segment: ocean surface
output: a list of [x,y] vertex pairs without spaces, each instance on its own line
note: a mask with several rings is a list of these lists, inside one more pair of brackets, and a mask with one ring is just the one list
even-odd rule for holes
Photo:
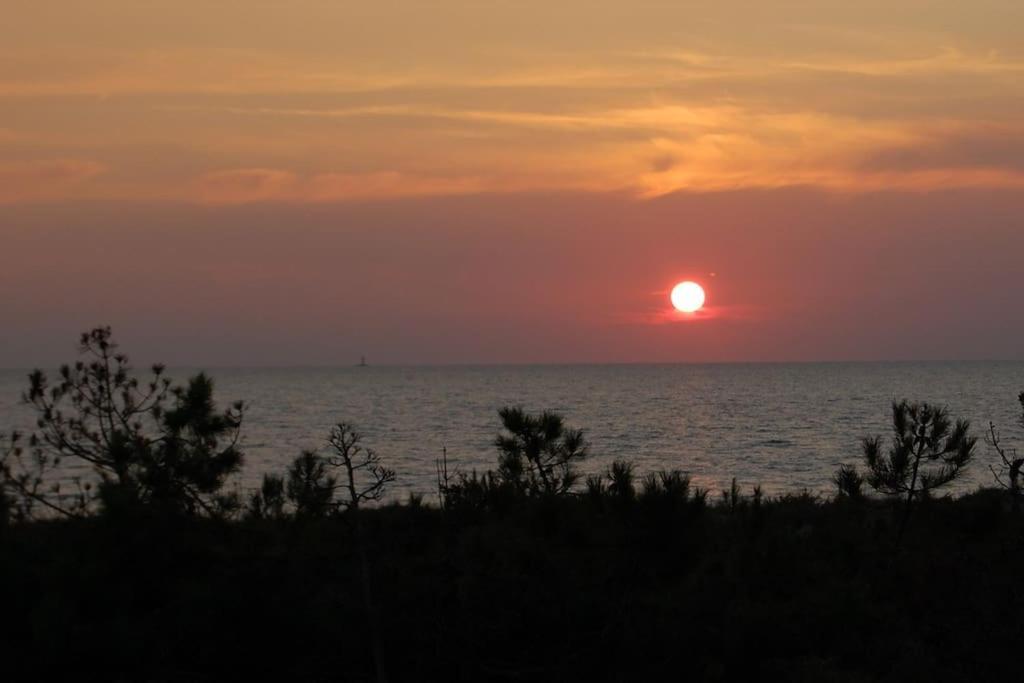
[[[494,436],[499,432],[498,408],[517,404],[530,411],[553,410],[563,413],[572,426],[583,428],[592,448],[585,472],[602,472],[616,457],[632,460],[640,472],[679,467],[716,495],[734,477],[747,492],[759,483],[769,495],[805,489],[830,492],[832,474],[840,462],[859,462],[862,436],[888,433],[892,399],[929,400],[947,405],[954,417],[969,417],[980,437],[991,420],[998,424],[1007,443],[1024,447],[1017,394],[1024,389],[1024,362],[900,362],[882,363],[380,367],[293,369],[206,369],[215,378],[218,401],[242,400],[249,405],[242,434],[247,465],[233,484],[246,491],[257,486],[263,472],[281,471],[301,449],[321,448],[332,425],[342,421],[354,424],[398,477],[391,494],[396,498],[414,492],[436,501],[435,462],[447,448],[449,470],[481,470],[495,466]],[[2,370],[0,374],[0,431],[30,430],[33,416],[18,400],[26,384],[26,371]],[[969,490],[993,481],[988,466],[996,454],[980,439],[976,461],[954,491]],[[183,381],[191,371],[170,369],[169,376]]]

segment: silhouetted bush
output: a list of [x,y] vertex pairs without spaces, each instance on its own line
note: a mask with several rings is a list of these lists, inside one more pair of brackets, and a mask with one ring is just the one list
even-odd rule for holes
[[593,503],[598,504],[602,503],[607,494],[607,487],[606,478],[599,473],[594,475],[588,475],[585,481],[585,486],[584,493],[585,497]]
[[[689,476],[680,470],[671,470],[667,471],[660,471],[656,474],[658,479],[657,488],[661,494],[670,497],[678,497],[682,499],[688,498],[691,488],[691,480]],[[645,492],[648,492],[647,487],[645,487]]]
[[260,489],[249,496],[245,515],[255,519],[280,518],[291,512],[302,518],[318,518],[358,508],[362,504],[381,500],[388,484],[394,481],[395,471],[383,466],[375,452],[362,446],[362,436],[347,423],[339,423],[333,427],[327,440],[332,455],[322,455],[314,450],[305,450],[291,462],[284,477],[272,474],[264,475]]
[[[646,500],[658,499],[675,500],[685,502],[689,500],[691,489],[691,480],[689,476],[680,470],[663,470],[647,474],[643,480],[641,499]],[[701,496],[707,496],[704,492]]]
[[904,496],[904,513],[899,534],[901,540],[915,499],[929,497],[933,491],[953,481],[969,463],[973,455],[976,439],[969,434],[970,422],[962,419],[952,423],[945,408],[923,403],[910,403],[905,400],[892,405],[893,436],[888,451],[883,455],[881,437],[866,437],[862,443],[864,457],[868,470],[867,482],[875,490],[887,495]]
[[9,523],[14,507],[14,500],[10,491],[18,491],[17,485],[12,481],[11,462],[14,458],[18,448],[17,443],[17,434],[9,438],[4,434],[0,432],[0,527],[5,526]]
[[742,502],[742,496],[735,477],[732,477],[729,490],[721,490],[721,498],[722,504],[729,508],[730,510],[735,511]]
[[845,463],[840,465],[832,480],[837,490],[837,497],[844,500],[857,501],[863,500],[864,496],[863,488],[864,482],[863,478],[857,470],[855,466]]
[[677,524],[682,516],[687,517],[700,512],[706,507],[707,491],[698,487],[693,487],[689,476],[678,470],[662,470],[645,475],[638,498],[641,508],[652,518],[663,524],[671,520]]
[[0,527],[3,527],[7,526],[10,520],[12,508],[11,499],[4,486],[0,486]]
[[375,452],[360,445],[363,437],[348,424],[339,423],[332,429],[328,442],[334,454],[329,461],[331,465],[342,470],[344,474],[343,487],[347,495],[339,501],[339,507],[347,513],[352,522],[355,548],[359,562],[363,604],[370,641],[375,678],[380,683],[387,681],[384,645],[381,636],[380,616],[374,595],[372,562],[368,551],[360,508],[366,502],[377,502],[383,497],[387,485],[395,480],[395,471],[383,466]]
[[273,474],[263,474],[260,490],[251,493],[245,513],[247,517],[255,519],[279,519],[285,516],[285,505],[286,501],[285,482],[281,476]]
[[[109,327],[101,327],[81,335],[80,352],[84,359],[60,368],[58,380],[53,385],[41,370],[33,370],[24,400],[37,412],[36,430],[27,444],[31,457],[11,477],[26,510],[37,504],[65,515],[83,515],[92,510],[97,499],[110,512],[140,507],[174,513],[219,515],[238,506],[235,498],[220,493],[227,477],[238,470],[243,460],[238,444],[243,408],[241,401],[219,413],[213,401],[213,381],[204,374],[194,376],[182,387],[172,387],[161,365],[154,365],[148,381],[136,379],[125,355],[118,352]],[[90,465],[100,486],[75,478],[76,490],[70,494],[61,490],[59,482],[50,478],[63,459],[77,460]]]
[[458,472],[446,490],[446,509],[461,511],[481,511],[486,509],[495,510],[506,509],[522,499],[523,491],[491,471],[480,474],[474,471],[468,474],[464,472]]
[[334,493],[337,488],[337,478],[328,473],[328,462],[315,451],[305,450],[293,460],[287,471],[286,497],[294,507],[295,514],[300,517],[324,517],[332,510]]
[[636,494],[635,486],[634,464],[623,460],[615,460],[608,469],[608,483],[606,491],[610,495],[615,497],[624,502],[630,502],[634,500]]
[[805,488],[799,491],[783,493],[776,497],[776,502],[783,504],[795,505],[805,505],[816,506],[821,504],[822,500],[820,495]]
[[[987,438],[989,444],[996,452],[999,457],[998,470],[994,467],[989,466],[998,485],[1007,490],[1010,496],[1012,506],[1015,511],[1020,509],[1020,502],[1022,494],[1021,479],[1022,469],[1024,469],[1024,457],[1018,456],[1016,449],[1008,448],[1001,443],[1000,435],[994,423],[990,422]],[[1024,426],[1024,391],[1017,396],[1023,412],[1019,422]]]
[[505,432],[494,440],[499,452],[498,474],[502,480],[530,495],[550,494],[559,495],[569,492],[578,479],[577,463],[587,457],[588,447],[581,430],[566,428],[562,415],[546,411],[536,415],[529,415],[520,408],[505,407],[499,413]]
[[971,460],[977,439],[969,435],[970,422],[966,420],[959,420],[954,424],[950,421],[947,409],[924,403],[910,403],[903,401],[892,406],[893,437],[887,453],[883,454],[881,437],[874,437],[863,439],[864,458],[869,470],[867,481],[876,490],[885,494],[905,496],[909,504],[916,495],[926,494],[953,481]]
[[338,503],[342,509],[357,509],[362,503],[379,501],[384,495],[387,485],[395,480],[395,471],[382,465],[376,452],[362,446],[362,436],[352,426],[345,423],[339,423],[332,429],[328,443],[334,454],[329,460],[332,466],[341,470],[344,474],[343,486],[347,495],[341,498]]
[[134,488],[142,503],[190,513],[203,512],[222,515],[236,510],[240,504],[233,494],[221,493],[228,476],[238,471],[244,457],[238,447],[243,405],[238,401],[227,411],[217,412],[213,396],[213,380],[202,372],[189,380],[187,386],[172,388],[170,405],[161,415],[159,442],[140,453]]
[[[567,428],[561,415],[551,412],[529,415],[520,408],[505,408],[498,411],[505,431],[494,439],[499,455],[497,471],[448,474],[447,457],[438,463],[438,486],[443,508],[474,511],[506,509],[525,498],[552,495],[558,496],[570,493],[579,476],[575,465],[587,457],[588,447],[581,430]],[[587,479],[587,490],[601,498],[607,491],[603,477],[593,476]],[[632,466],[620,463],[631,471]]]

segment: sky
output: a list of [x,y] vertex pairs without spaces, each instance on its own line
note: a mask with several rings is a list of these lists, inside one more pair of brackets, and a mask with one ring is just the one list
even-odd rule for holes
[[[692,362],[1024,358],[1024,308],[1020,304],[1024,225],[1024,6],[1021,2],[770,1],[652,2],[642,0],[286,2],[92,0],[88,3],[14,0],[0,27],[0,368],[52,364],[72,358],[78,331],[108,323],[133,357],[186,365],[319,365],[371,363]],[[685,278],[704,284],[709,303],[694,317],[672,314],[667,292]]]

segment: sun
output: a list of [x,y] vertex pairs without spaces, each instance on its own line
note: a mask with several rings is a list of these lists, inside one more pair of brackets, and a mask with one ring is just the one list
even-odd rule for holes
[[680,312],[689,313],[693,313],[701,309],[705,302],[705,293],[703,288],[697,283],[690,281],[685,281],[678,284],[672,289],[670,297],[672,305]]

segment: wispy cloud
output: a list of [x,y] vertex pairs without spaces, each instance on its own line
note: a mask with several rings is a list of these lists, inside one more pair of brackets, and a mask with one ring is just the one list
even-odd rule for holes
[[[472,31],[444,41],[413,22],[401,29],[387,12],[373,18],[394,32],[373,41],[346,24],[347,39],[310,46],[283,38],[274,23],[291,21],[288,14],[255,7],[250,29],[265,38],[248,42],[224,27],[211,26],[203,39],[187,40],[149,24],[150,37],[114,32],[119,18],[80,17],[110,41],[19,41],[0,47],[0,139],[23,159],[92,159],[105,173],[83,171],[83,181],[10,182],[4,201],[56,196],[118,198],[159,197],[203,201],[323,201],[539,189],[629,192],[640,198],[672,193],[809,185],[841,192],[986,186],[1019,187],[1021,167],[1010,152],[1024,136],[1017,113],[1024,104],[1024,58],[1013,44],[893,18],[889,23],[853,25],[841,3],[797,17],[718,18],[682,34],[664,27],[692,25],[693,9],[662,7],[611,22],[591,37],[518,31],[518,25],[496,20],[487,34]],[[443,36],[446,23],[427,11],[415,21],[436,22]],[[40,172],[19,161],[18,179]],[[540,5],[521,10],[540,22]]]

